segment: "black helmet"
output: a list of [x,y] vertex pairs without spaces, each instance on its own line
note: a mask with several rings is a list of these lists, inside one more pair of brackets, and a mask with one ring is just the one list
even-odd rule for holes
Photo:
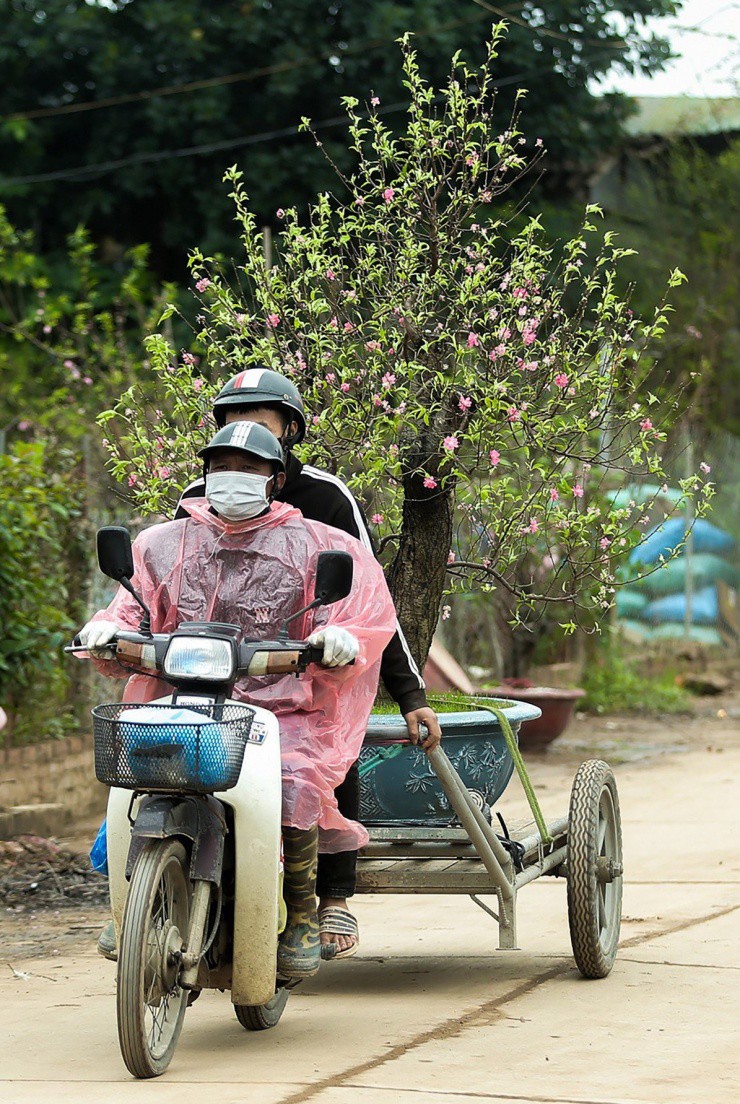
[[304,438],[306,430],[306,421],[304,405],[300,393],[290,379],[278,373],[260,366],[256,366],[245,370],[230,379],[221,390],[214,403],[213,413],[217,424],[223,427],[228,407],[240,407],[276,405],[282,408],[291,421],[296,419],[299,429],[291,443],[298,443]]
[[219,429],[207,446],[198,452],[203,459],[205,477],[210,456],[217,450],[229,448],[253,455],[272,463],[276,471],[285,471],[284,453],[278,440],[266,427],[249,421],[233,422]]

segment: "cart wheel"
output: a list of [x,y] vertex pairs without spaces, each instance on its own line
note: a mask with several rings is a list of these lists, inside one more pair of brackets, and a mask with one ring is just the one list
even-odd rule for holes
[[263,1005],[234,1005],[234,1011],[239,1022],[246,1030],[253,1031],[265,1030],[275,1026],[279,1021],[285,1008],[290,991],[286,986],[277,989],[272,999]]
[[621,920],[622,880],[622,856],[621,825],[617,788],[612,769],[602,760],[588,760],[581,765],[575,776],[570,799],[567,845],[567,893],[570,934],[574,957],[579,970],[587,978],[604,978],[611,970],[616,956]]

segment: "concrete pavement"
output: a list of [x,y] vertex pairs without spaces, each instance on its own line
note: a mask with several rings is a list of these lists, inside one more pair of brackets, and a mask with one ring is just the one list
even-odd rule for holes
[[[570,957],[564,882],[548,878],[523,889],[519,901],[519,952],[497,952],[495,924],[466,897],[366,897],[356,900],[362,927],[362,953],[354,960],[325,966],[318,977],[295,992],[277,1029],[252,1035],[238,1026],[226,995],[206,993],[189,1012],[170,1072],[156,1081],[138,1084],[129,1077],[119,1057],[115,1022],[114,969],[92,950],[12,963],[29,977],[0,972],[0,1099],[5,1104],[37,1104],[52,1098],[60,1104],[124,1104],[128,1101],[272,1104],[469,1104],[476,1101],[594,1104],[734,1104],[740,1097],[738,1049],[740,900],[740,850],[736,841],[740,739],[728,723],[691,751],[618,767],[626,870],[621,950],[613,974],[604,981],[581,980]],[[572,772],[553,756],[532,765],[545,813],[552,817],[566,812]],[[515,790],[501,804],[513,817],[522,807]]]

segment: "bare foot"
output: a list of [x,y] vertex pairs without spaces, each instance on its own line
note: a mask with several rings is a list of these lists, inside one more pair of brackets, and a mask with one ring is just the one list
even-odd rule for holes
[[[336,944],[338,949],[336,953],[340,953],[354,946],[358,941],[355,937],[351,936],[322,932],[320,936],[321,945],[326,945],[330,943]],[[318,908],[320,920],[323,909],[330,907],[335,907],[343,910],[349,912],[347,899],[331,898],[320,898]]]

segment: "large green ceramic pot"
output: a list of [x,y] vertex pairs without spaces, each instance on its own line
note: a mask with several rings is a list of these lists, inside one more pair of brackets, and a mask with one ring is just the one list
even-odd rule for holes
[[[367,826],[412,826],[443,827],[454,823],[454,813],[425,753],[409,743],[405,722],[400,714],[379,714],[371,716],[359,762],[361,791],[360,821]],[[512,775],[514,765],[497,717],[484,707],[469,711],[438,714],[443,733],[443,748],[476,802],[487,813],[503,793]],[[539,708],[524,702],[506,703],[505,713],[514,734],[518,734],[521,723],[541,716]]]

